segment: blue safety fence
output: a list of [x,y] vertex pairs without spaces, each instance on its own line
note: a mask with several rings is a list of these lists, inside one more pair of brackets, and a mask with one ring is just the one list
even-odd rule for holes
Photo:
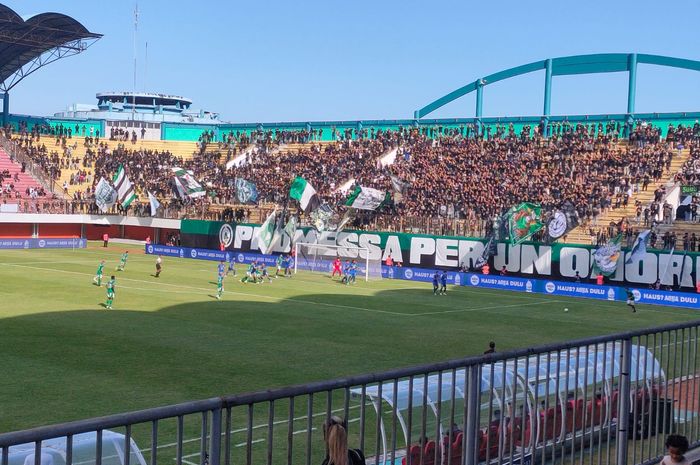
[[44,239],[30,238],[2,238],[0,241],[0,249],[20,249],[65,248],[87,248],[87,239],[75,238],[48,238]]
[[[543,279],[456,272],[448,272],[448,284],[454,285],[560,296],[576,297],[612,301],[626,301],[628,288],[633,294],[637,303],[673,306],[700,309],[700,294],[655,290],[636,287],[627,288],[614,285],[601,285],[578,282],[566,282]],[[155,245],[146,245],[146,253],[174,257],[218,261],[229,261],[234,260],[239,263],[249,263],[255,260],[268,266],[276,265],[277,255],[267,255],[245,252],[220,251],[192,248]],[[382,266],[382,277],[386,279],[397,279],[424,282],[431,282],[435,273],[441,270],[419,268]],[[319,268],[319,262],[305,264],[301,262],[296,265],[299,269],[319,271],[321,269],[330,271],[330,260],[322,260],[323,265]]]

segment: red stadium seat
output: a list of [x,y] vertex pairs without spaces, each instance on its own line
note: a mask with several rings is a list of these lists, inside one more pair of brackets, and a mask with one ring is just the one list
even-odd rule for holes
[[611,406],[610,404],[611,412],[611,419],[616,418],[617,418],[618,414],[619,396],[619,391],[615,390],[612,394],[611,399]]
[[428,441],[424,449],[424,458],[423,465],[435,465],[435,457],[436,445],[435,441],[431,440],[432,441]]
[[[410,456],[410,465],[420,465],[421,455],[421,450],[420,446],[416,445],[412,445],[409,450],[408,456]],[[402,465],[409,465],[406,456],[402,460]]]
[[605,415],[603,410],[601,414],[602,399],[597,399],[593,400],[589,400],[586,404],[586,427],[588,427],[600,425],[601,421],[601,417]]
[[[544,412],[540,412],[540,423],[539,427],[540,435],[540,439],[543,441],[551,440],[559,437],[563,420],[561,411],[559,407],[550,407]],[[546,422],[546,428],[544,427]]]
[[490,443],[490,450],[489,454],[490,458],[498,457],[499,451],[499,441],[500,423],[493,422],[488,428],[488,440]]
[[447,449],[445,450],[446,454],[446,459],[444,463],[447,463],[449,465],[457,465],[461,464],[462,458],[462,450],[463,434],[464,433],[460,432],[455,435],[450,448],[450,457],[449,464],[447,460]]
[[585,403],[582,398],[577,400],[576,407],[575,430],[580,430],[584,427],[585,413],[586,415],[585,408]]
[[483,462],[486,458],[487,446],[487,440],[488,436],[485,430],[481,430],[476,434],[478,434],[479,454],[479,460]]
[[576,407],[575,409],[576,402],[573,400],[568,400],[566,404],[565,430],[565,433],[570,433],[574,431],[574,419],[575,413]]
[[[512,437],[513,442],[514,446],[518,446],[518,447],[522,445],[523,427],[523,417],[516,417],[509,425],[509,430],[507,435],[508,441],[507,440],[508,447],[510,444],[510,438]],[[524,427],[526,432],[526,436],[525,441],[529,441],[529,417],[526,417]]]

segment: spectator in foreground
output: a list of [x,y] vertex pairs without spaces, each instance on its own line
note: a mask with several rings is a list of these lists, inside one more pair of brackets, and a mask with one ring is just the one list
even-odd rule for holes
[[494,341],[490,341],[488,345],[488,349],[484,351],[484,354],[490,354],[495,352],[495,349],[496,345]]
[[684,436],[675,434],[672,434],[666,437],[665,445],[667,450],[667,455],[664,456],[659,465],[689,465],[692,463],[683,455],[688,451],[689,445],[688,439]]
[[349,449],[347,442],[347,432],[345,420],[337,416],[331,416],[324,424],[323,429],[326,448],[326,456],[321,465],[365,465],[365,458],[363,452],[359,449]]

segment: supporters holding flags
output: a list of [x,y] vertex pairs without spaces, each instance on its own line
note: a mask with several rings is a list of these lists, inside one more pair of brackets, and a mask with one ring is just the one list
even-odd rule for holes
[[235,180],[235,184],[237,196],[238,201],[243,204],[248,203],[255,203],[258,198],[258,193],[257,188],[255,184],[246,180],[242,178],[237,177]]
[[574,206],[571,202],[567,200],[563,203],[561,207],[552,212],[551,216],[547,224],[547,241],[552,242],[558,240],[579,225],[578,215]]

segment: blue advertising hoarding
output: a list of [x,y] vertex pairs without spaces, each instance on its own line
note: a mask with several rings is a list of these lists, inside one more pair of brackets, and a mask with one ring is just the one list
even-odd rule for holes
[[[568,282],[541,279],[455,272],[448,272],[448,284],[466,286],[551,295],[614,301],[625,301],[627,297],[626,288],[608,285],[599,286],[595,284]],[[255,260],[273,267],[276,263],[276,255],[265,255],[247,252],[224,252],[204,249],[153,245],[146,245],[146,253],[173,257],[220,261],[228,261],[232,259],[239,263],[249,263]],[[700,294],[631,288],[637,303],[673,306],[700,309]],[[431,282],[436,270],[422,268],[382,266],[382,277],[386,279],[397,279],[424,282]],[[306,264],[299,262],[298,268],[319,270],[318,264]],[[325,263],[319,268],[325,272],[329,266]]]
[[34,238],[0,238],[0,249],[21,249],[64,248],[85,248],[87,245],[87,240],[79,238],[48,238],[44,239]]

